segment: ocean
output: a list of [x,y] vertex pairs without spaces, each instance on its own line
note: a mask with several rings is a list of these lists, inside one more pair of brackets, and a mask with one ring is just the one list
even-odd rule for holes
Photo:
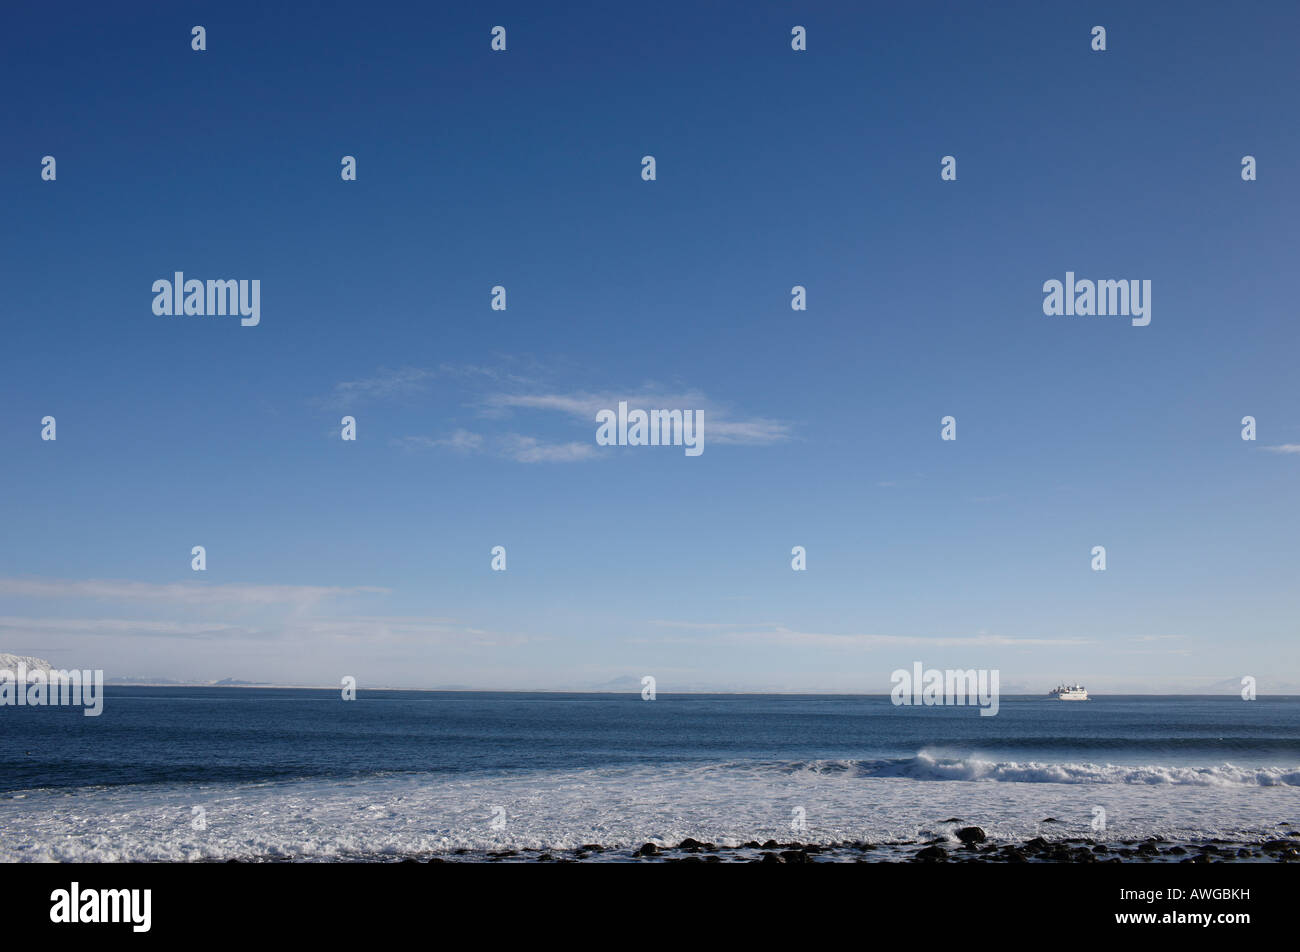
[[997,717],[981,717],[975,707],[896,707],[884,696],[680,695],[521,693],[364,691],[348,703],[334,690],[227,688],[108,687],[102,716],[85,718],[79,708],[0,709],[0,861],[278,860],[370,860],[509,850],[570,850],[588,843],[613,848],[694,838],[731,846],[754,840],[913,842],[950,834],[957,823],[980,825],[994,842],[1034,837],[1088,837],[1100,842],[1142,838],[1250,840],[1300,826],[1300,698],[1100,696],[1086,702],[1003,696]]

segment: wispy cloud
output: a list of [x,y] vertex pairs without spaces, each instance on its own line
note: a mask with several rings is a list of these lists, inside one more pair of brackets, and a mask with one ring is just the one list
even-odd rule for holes
[[499,457],[523,463],[566,463],[586,460],[597,456],[595,443],[569,442],[544,442],[534,437],[513,433],[502,434],[489,439],[482,434],[457,429],[450,437],[436,438],[424,436],[409,436],[393,440],[393,444],[408,449],[446,449],[466,455],[490,451]]
[[868,649],[887,647],[1042,647],[1077,646],[1091,644],[1091,640],[1078,638],[1021,638],[989,634],[984,632],[968,636],[913,636],[866,634],[847,634],[801,631],[778,624],[745,625],[741,624],[654,621],[655,626],[696,630],[707,633],[701,637],[727,644],[758,644],[831,648]]
[[597,455],[595,443],[568,442],[562,443],[543,443],[535,438],[516,434],[509,434],[503,439],[502,444],[506,455],[517,462],[530,463],[549,462],[554,463],[575,462],[593,458]]
[[421,368],[406,367],[394,370],[382,368],[372,377],[337,383],[330,395],[316,402],[332,408],[347,408],[369,403],[411,397],[425,392],[436,375],[433,371]]
[[303,607],[329,599],[362,594],[388,594],[388,589],[368,586],[350,587],[235,584],[206,584],[194,582],[168,583],[163,584],[122,580],[76,580],[33,578],[0,578],[0,594],[20,597],[128,601],[153,604],[212,605],[220,604],[254,606],[289,605]]
[[1279,445],[1272,445],[1261,447],[1267,451],[1280,454],[1300,454],[1300,444],[1281,444]]
[[668,391],[650,384],[626,391],[535,391],[539,379],[490,366],[444,363],[434,369],[411,367],[378,370],[373,376],[337,383],[329,395],[314,402],[330,409],[346,409],[369,403],[412,398],[428,392],[436,379],[470,392],[465,399],[482,420],[502,420],[526,411],[559,414],[588,432],[582,441],[513,432],[482,433],[456,427],[448,436],[418,434],[392,438],[391,444],[408,449],[441,449],[463,454],[489,453],[521,463],[572,463],[600,457],[594,442],[596,413],[625,401],[633,408],[697,410],[703,412],[705,440],[714,444],[766,445],[791,439],[791,424],[767,417],[743,417],[697,390]]
[[790,439],[792,429],[788,423],[768,418],[736,419],[728,408],[720,405],[699,391],[667,392],[652,389],[624,392],[514,393],[498,393],[490,395],[484,404],[495,411],[527,409],[562,413],[593,427],[597,412],[603,409],[615,409],[620,401],[626,401],[631,408],[654,409],[686,409],[703,411],[705,438],[714,443],[764,445]]
[[532,641],[541,640],[539,636],[497,631],[471,626],[456,619],[416,616],[346,616],[348,617],[296,619],[284,627],[285,636],[318,642],[322,639],[363,644],[368,646],[401,645],[457,647],[513,647]]
[[408,448],[446,448],[462,454],[478,453],[484,449],[484,435],[458,428],[447,438],[435,438],[424,436],[408,436],[393,440],[393,444]]
[[659,627],[687,630],[712,631],[734,630],[740,628],[756,628],[777,627],[774,623],[745,624],[735,623],[699,622],[664,620],[657,619],[649,621],[649,624]]
[[257,637],[260,631],[254,627],[217,622],[194,622],[93,618],[31,618],[7,616],[0,618],[0,630],[6,638],[27,635],[134,635],[187,638],[234,637],[242,638]]
[[[428,393],[435,381],[441,379],[462,386],[492,387],[509,386],[525,387],[537,385],[536,378],[499,367],[470,364],[457,364],[444,362],[435,369],[421,367],[379,368],[370,376],[336,383],[328,395],[312,400],[316,405],[333,409],[344,409],[361,405],[409,399]],[[502,357],[504,363],[511,364],[520,362],[516,358]]]
[[[439,376],[471,380],[476,378],[491,381],[498,385],[506,384],[524,386],[536,385],[536,377],[515,373],[499,367],[470,364],[458,364],[442,363],[438,369]],[[519,363],[519,358],[502,358],[511,363]]]
[[148,620],[108,618],[34,618],[7,616],[0,617],[0,636],[7,640],[39,640],[52,634],[66,637],[101,636],[215,640],[262,640],[273,639],[311,644],[319,648],[328,643],[348,643],[374,648],[390,645],[473,647],[517,646],[535,638],[530,636],[498,632],[466,625],[453,618],[366,616],[306,617],[296,615],[288,619],[255,626],[215,621]]

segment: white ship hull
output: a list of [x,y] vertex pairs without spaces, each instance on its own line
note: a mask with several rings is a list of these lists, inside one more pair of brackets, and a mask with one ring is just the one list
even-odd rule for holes
[[1058,700],[1073,701],[1084,701],[1089,700],[1087,690],[1081,685],[1077,684],[1071,685],[1063,684],[1050,692],[1049,696]]

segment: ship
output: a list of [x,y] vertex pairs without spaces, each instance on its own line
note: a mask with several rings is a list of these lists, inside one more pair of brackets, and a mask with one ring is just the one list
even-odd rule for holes
[[1050,692],[1049,697],[1069,701],[1081,701],[1090,699],[1084,685],[1076,684],[1071,685],[1061,684]]

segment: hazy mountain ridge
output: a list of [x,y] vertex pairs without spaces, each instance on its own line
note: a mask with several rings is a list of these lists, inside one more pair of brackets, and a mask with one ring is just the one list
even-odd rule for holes
[[35,671],[42,671],[47,674],[53,669],[50,663],[43,659],[31,656],[25,656],[6,653],[0,653],[0,671],[11,672],[11,677],[16,678],[19,665],[25,665],[28,676]]

